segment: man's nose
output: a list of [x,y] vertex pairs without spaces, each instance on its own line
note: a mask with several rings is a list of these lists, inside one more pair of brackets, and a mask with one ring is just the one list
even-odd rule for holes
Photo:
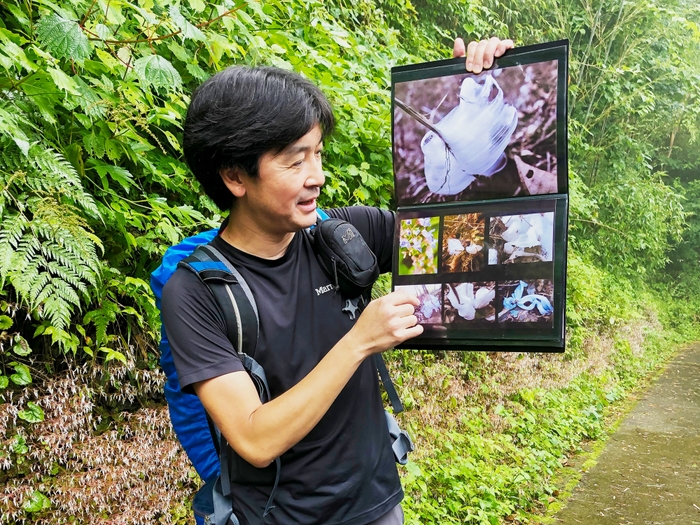
[[308,184],[315,186],[323,186],[325,182],[325,175],[322,168],[322,163],[321,159],[317,159],[314,163],[308,178]]

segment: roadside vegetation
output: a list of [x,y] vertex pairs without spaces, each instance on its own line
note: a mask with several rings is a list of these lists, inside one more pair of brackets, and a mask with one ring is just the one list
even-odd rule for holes
[[407,409],[402,417],[418,447],[403,473],[407,524],[536,522],[560,494],[555,475],[587,442],[606,435],[606,414],[686,342],[698,339],[700,261],[700,147],[700,9],[694,0],[567,0],[511,5],[493,0],[330,0],[181,0],[76,0],[69,3],[44,0],[7,0],[0,4],[0,523],[191,523],[189,499],[199,483],[171,433],[157,361],[160,323],[147,281],[165,249],[185,236],[216,226],[222,219],[188,174],[181,148],[183,118],[192,90],[211,74],[233,63],[266,64],[297,70],[321,86],[332,102],[340,125],[323,152],[327,178],[322,207],[360,204],[392,207],[389,73],[392,66],[449,57],[453,38],[511,37],[520,45],[566,38],[571,42],[569,98],[570,217],[567,304],[567,350],[564,355],[393,351],[388,359]]

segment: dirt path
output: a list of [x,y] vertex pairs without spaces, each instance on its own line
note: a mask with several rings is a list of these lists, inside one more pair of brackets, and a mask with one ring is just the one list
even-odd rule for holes
[[565,508],[555,515],[554,523],[566,525],[687,525],[700,524],[700,344],[689,348],[673,361],[654,386],[649,389],[609,441],[594,467],[584,475]]

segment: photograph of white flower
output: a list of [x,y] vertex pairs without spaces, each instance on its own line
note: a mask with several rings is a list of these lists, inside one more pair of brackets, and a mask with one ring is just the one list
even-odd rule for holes
[[399,275],[418,275],[435,274],[438,270],[438,243],[439,217],[426,217],[401,220],[399,238]]
[[553,262],[554,212],[546,212],[538,213],[492,217],[490,221],[489,236],[488,265],[538,262]]
[[438,324],[442,323],[441,284],[420,284],[418,285],[412,285],[396,286],[395,290],[405,290],[419,298],[420,304],[415,310],[415,314],[418,319],[418,324]]
[[492,324],[495,320],[495,309],[494,305],[496,284],[493,280],[489,282],[469,282],[445,284],[443,288],[445,311],[444,318],[446,323],[457,323],[486,321]]
[[419,204],[524,196],[557,192],[557,115],[558,60],[500,68],[475,75],[468,73],[394,83],[393,141],[397,199],[400,206]]
[[483,213],[470,213],[466,214],[445,216],[443,224],[442,261],[441,268],[443,272],[471,272],[481,270],[484,263],[484,256],[483,251],[485,227],[485,218]]

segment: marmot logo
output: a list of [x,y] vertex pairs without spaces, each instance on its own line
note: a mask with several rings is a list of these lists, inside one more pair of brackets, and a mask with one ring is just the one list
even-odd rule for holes
[[315,289],[317,296],[321,296],[320,295],[332,290],[334,285],[330,284],[329,285],[323,286],[320,287]]
[[352,230],[348,228],[344,234],[343,233],[342,238],[344,242],[344,244],[346,244],[355,237],[355,235]]

